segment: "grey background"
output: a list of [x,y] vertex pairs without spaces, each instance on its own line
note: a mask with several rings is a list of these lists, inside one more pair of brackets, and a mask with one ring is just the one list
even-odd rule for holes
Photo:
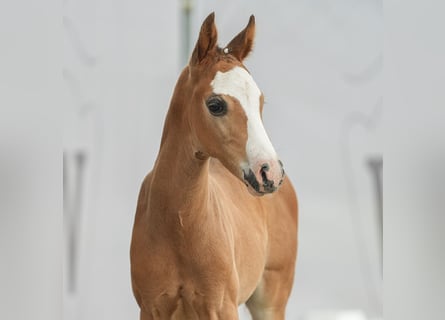
[[[300,203],[300,246],[294,288],[288,307],[287,319],[302,319],[315,312],[333,310],[362,310],[369,320],[382,315],[382,286],[379,249],[379,231],[376,219],[377,205],[373,178],[367,164],[370,158],[381,157],[379,134],[382,96],[383,30],[382,4],[378,1],[341,1],[195,1],[191,19],[191,41],[193,46],[201,23],[208,13],[215,11],[221,47],[244,27],[250,14],[255,14],[257,22],[256,48],[245,63],[265,95],[266,102],[264,114],[265,127],[296,188]],[[158,150],[164,118],[177,77],[184,63],[181,1],[65,1],[63,5],[63,75],[66,100],[64,105],[65,203],[65,237],[75,225],[77,247],[75,257],[75,289],[69,292],[67,282],[73,262],[66,257],[64,271],[65,286],[64,315],[66,319],[137,319],[138,308],[131,294],[128,251],[137,196],[141,180],[151,168]],[[245,310],[241,307],[242,319],[248,319]],[[66,236],[66,255],[69,241]]]

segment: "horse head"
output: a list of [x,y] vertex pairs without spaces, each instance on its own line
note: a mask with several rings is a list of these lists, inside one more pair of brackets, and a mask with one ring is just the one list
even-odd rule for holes
[[187,94],[182,94],[183,103],[188,104],[187,114],[185,118],[192,133],[197,158],[203,160],[212,157],[216,158],[234,175],[244,182],[252,194],[258,196],[276,191],[283,181],[284,177],[283,166],[265,130],[262,120],[262,113],[264,102],[263,95],[243,62],[252,49],[255,32],[255,18],[251,16],[247,25],[224,49],[217,46],[217,32],[213,13],[206,18],[201,27],[199,35],[187,68],[187,75],[183,80]]

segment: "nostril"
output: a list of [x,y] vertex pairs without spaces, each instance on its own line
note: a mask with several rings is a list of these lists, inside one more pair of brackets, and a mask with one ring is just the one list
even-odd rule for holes
[[265,192],[271,192],[275,191],[276,188],[274,186],[274,181],[268,179],[267,174],[266,172],[269,171],[270,167],[267,163],[263,163],[260,168],[260,172],[262,180],[262,185],[264,189]]
[[269,167],[270,168],[268,164],[267,163],[263,163],[265,164],[262,164],[260,168],[260,173],[263,181],[265,184],[268,180],[266,172],[269,171]]
[[267,163],[263,163],[265,164],[262,164],[260,169],[260,173],[263,174],[268,171],[270,167],[269,166]]
[[281,168],[281,173],[283,177],[285,176],[285,172],[283,164],[281,161],[282,160],[278,160],[279,163]]

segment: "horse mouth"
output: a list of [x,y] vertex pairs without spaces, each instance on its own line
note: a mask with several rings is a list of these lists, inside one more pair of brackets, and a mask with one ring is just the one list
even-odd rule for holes
[[263,195],[275,192],[277,189],[276,185],[275,187],[273,181],[269,180],[265,174],[262,174],[262,182],[260,183],[251,169],[249,169],[247,173],[243,169],[243,177],[246,187],[247,185],[248,190],[252,195],[257,196],[263,196]]

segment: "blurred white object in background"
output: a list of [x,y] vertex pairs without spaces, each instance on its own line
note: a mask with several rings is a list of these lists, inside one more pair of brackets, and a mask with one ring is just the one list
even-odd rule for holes
[[315,311],[308,313],[305,317],[304,315],[303,320],[369,320],[362,311],[358,310],[344,310],[342,311]]

